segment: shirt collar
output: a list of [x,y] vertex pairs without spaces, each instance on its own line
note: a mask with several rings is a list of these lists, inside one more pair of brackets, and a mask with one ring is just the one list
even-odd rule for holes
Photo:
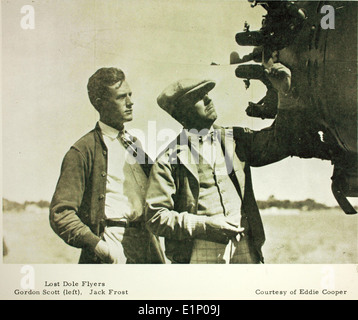
[[99,122],[99,126],[103,134],[104,135],[112,139],[113,140],[117,138],[120,132],[120,131],[112,127],[107,125],[104,123],[100,121]]
[[[184,133],[186,134],[187,138],[191,140],[192,141],[205,141],[210,137],[215,136],[215,131],[213,126],[211,126],[209,130],[206,132],[206,130],[200,131],[198,132],[194,130],[195,131],[187,130],[189,129],[184,129]],[[205,132],[205,134],[200,134],[204,132]]]
[[[214,129],[212,125],[208,131],[207,132],[204,128],[202,131],[196,132],[198,131],[194,129],[192,132],[192,130],[184,129],[184,131],[188,137],[206,137],[213,133],[214,131]],[[201,133],[205,133],[206,134],[201,134]]]

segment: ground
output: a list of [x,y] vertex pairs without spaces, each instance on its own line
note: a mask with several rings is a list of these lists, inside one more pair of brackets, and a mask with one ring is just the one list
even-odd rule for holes
[[[358,260],[357,236],[358,226],[357,215],[347,216],[339,209],[331,209],[327,210],[279,213],[271,212],[262,214],[266,235],[266,242],[263,248],[266,264],[356,264]],[[4,212],[3,217],[3,234],[9,252],[3,259],[3,263],[14,264],[73,264],[78,262],[80,250],[66,245],[50,228],[47,209],[40,211]]]

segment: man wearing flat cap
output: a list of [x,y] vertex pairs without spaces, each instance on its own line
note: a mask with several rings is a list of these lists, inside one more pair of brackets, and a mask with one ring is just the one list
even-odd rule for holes
[[[184,126],[181,133],[160,155],[153,166],[150,176],[146,199],[146,212],[147,226],[155,235],[165,237],[165,254],[172,263],[203,263],[207,264],[226,263],[261,263],[263,259],[261,248],[265,240],[264,231],[259,211],[254,196],[249,166],[263,166],[280,160],[289,155],[275,135],[275,124],[260,131],[254,131],[239,127],[224,128],[214,125],[217,116],[214,104],[208,93],[215,87],[215,81],[184,79],[169,85],[157,98],[158,105]],[[269,78],[278,90],[286,90],[290,82],[290,71],[278,63],[272,67]]]
[[95,128],[78,140],[69,150],[66,154],[63,161],[60,175],[50,207],[50,222],[53,229],[67,244],[82,249],[79,263],[85,264],[104,263],[118,264],[129,263],[164,263],[164,258],[158,239],[146,229],[143,217],[144,210],[146,186],[149,173],[152,163],[142,149],[139,141],[125,130],[124,125],[133,119],[133,106],[131,89],[122,70],[112,67],[98,69],[89,79],[87,87],[90,101],[99,114],[99,119]]

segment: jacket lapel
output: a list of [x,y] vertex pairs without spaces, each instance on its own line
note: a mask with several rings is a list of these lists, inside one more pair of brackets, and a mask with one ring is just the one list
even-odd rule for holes
[[[219,130],[220,134],[218,135],[224,155],[228,173],[232,180],[237,180],[237,184],[233,181],[239,193],[242,199],[245,191],[245,174],[244,170],[245,166],[245,162],[240,160],[235,153],[236,147],[232,128],[228,129],[214,125],[214,130]],[[191,147],[191,143],[183,130],[177,139],[176,149],[173,153],[173,159],[178,158],[180,164],[184,165],[197,181],[199,184],[199,176],[197,166],[198,153],[195,149]],[[235,179],[232,178],[234,174]]]
[[214,129],[220,130],[220,136],[219,134],[222,149],[224,155],[227,168],[228,174],[232,180],[234,175],[237,181],[238,185],[233,181],[236,187],[237,188],[241,198],[243,198],[245,190],[245,174],[244,172],[245,162],[239,160],[235,152],[236,148],[236,143],[234,139],[233,132],[232,128],[226,129],[222,127],[214,126]]
[[173,152],[177,154],[175,155],[178,159],[180,164],[184,165],[188,170],[196,179],[199,184],[199,176],[197,166],[198,153],[195,149],[191,147],[191,144],[187,136],[183,130],[177,139],[177,149]]

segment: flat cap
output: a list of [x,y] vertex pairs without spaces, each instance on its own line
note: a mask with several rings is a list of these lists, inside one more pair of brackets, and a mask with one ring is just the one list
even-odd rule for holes
[[207,93],[215,87],[216,83],[211,80],[183,79],[182,79],[173,83],[163,90],[161,94],[157,98],[157,102],[160,107],[171,115],[172,115],[175,108],[175,103],[182,101],[193,101],[193,102],[201,100]]

